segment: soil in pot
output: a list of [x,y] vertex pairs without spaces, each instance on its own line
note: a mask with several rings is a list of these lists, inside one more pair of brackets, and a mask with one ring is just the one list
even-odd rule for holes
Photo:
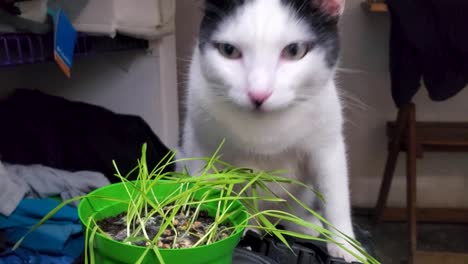
[[[208,215],[208,211],[200,211],[195,221],[193,221],[184,214],[180,212],[172,221],[173,227],[166,228],[158,239],[157,246],[162,249],[169,249],[192,248],[199,240],[205,236],[214,223],[214,219]],[[108,236],[117,241],[124,242],[127,240],[127,231],[126,212],[97,222],[98,225]],[[160,230],[163,219],[160,215],[150,217],[146,224],[146,233],[152,242]],[[224,239],[230,236],[232,231],[227,224],[222,224],[217,227],[216,235],[213,242]],[[141,239],[128,239],[127,243],[138,246],[148,246],[151,244],[144,238],[143,233],[140,233]],[[200,245],[205,245],[207,239],[204,239]],[[189,215],[195,214],[194,210],[190,211]]]

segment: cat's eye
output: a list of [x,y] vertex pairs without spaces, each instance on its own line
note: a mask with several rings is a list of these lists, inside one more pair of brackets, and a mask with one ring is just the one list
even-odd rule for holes
[[282,52],[281,57],[288,60],[299,60],[305,57],[310,50],[312,46],[311,44],[307,43],[292,43],[284,48]]
[[242,54],[240,50],[234,46],[230,44],[226,43],[216,43],[215,46],[221,55],[229,59],[238,59],[242,57]]

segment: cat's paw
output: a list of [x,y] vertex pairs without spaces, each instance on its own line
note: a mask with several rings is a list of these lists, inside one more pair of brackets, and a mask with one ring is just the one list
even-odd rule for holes
[[[328,252],[331,257],[344,259],[345,261],[349,263],[356,262],[360,262],[357,258],[350,253],[340,247],[336,244],[332,243],[328,243],[327,246]],[[361,254],[356,251],[356,249],[355,249],[350,246],[345,245],[346,248],[360,256]]]

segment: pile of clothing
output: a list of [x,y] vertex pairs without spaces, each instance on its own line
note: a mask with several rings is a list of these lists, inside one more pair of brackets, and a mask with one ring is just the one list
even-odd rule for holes
[[[39,91],[18,89],[8,98],[0,101],[0,183],[0,263],[70,264],[82,254],[84,245],[82,225],[79,220],[76,207],[78,202],[72,202],[60,210],[34,232],[28,235],[17,250],[12,250],[13,246],[36,224],[54,208],[62,202],[86,194],[95,189],[120,180],[115,175],[114,160],[123,174],[127,174],[135,167],[140,156],[143,144],[147,144],[148,167],[154,167],[169,151],[144,120],[136,116],[116,114],[104,108],[45,94]],[[128,174],[129,179],[134,179],[137,174]],[[165,171],[172,171],[174,167],[168,166]]]

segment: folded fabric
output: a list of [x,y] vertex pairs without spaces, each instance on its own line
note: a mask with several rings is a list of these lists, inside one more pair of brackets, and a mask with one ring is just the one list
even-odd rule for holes
[[[86,171],[70,172],[39,165],[13,165],[5,163],[4,166],[0,161],[0,199],[3,203],[0,203],[0,213],[4,215],[9,216],[18,205],[22,199],[26,197],[33,198],[45,198],[53,196],[60,196],[63,200],[67,200],[76,197],[84,195],[95,189],[110,184],[108,180],[102,173]],[[79,202],[76,200],[75,205]]]
[[21,16],[16,16],[9,14],[4,10],[0,9],[0,32],[4,32],[8,33],[15,32],[30,32],[38,34],[41,34],[49,32],[52,30],[51,24],[47,23],[38,22],[25,18]]
[[101,34],[113,37],[118,33],[134,37],[145,39],[155,39],[174,31],[175,25],[175,0],[136,0],[132,1],[124,0],[82,0],[78,1],[58,0],[48,0],[48,6],[53,9],[62,9],[70,18],[73,24],[78,31],[95,34]]
[[[75,28],[81,32],[115,37],[117,33],[137,38],[152,40],[174,32],[175,28],[175,0],[134,0],[134,1],[122,0],[40,0],[20,2],[14,5],[11,0],[0,0],[0,10],[4,12],[0,17],[0,30],[5,31],[5,25],[8,32],[13,30],[22,31],[31,31],[35,33],[44,33],[52,29],[49,24],[45,23],[47,19],[47,7],[51,10],[63,10],[70,19]],[[6,15],[14,16],[6,20]]]
[[18,249],[14,251],[11,250],[7,252],[0,255],[0,264],[22,264],[26,263],[31,264],[73,264],[74,258],[66,256],[54,256],[50,255],[40,254],[34,251],[23,249]]
[[176,1],[172,0],[138,0],[136,5],[135,1],[121,0],[115,0],[115,19],[117,27],[117,32],[137,38],[150,39],[155,39],[174,31],[175,27],[175,7]]
[[40,23],[46,23],[47,21],[47,0],[34,0],[32,1],[18,1],[17,5],[20,10],[21,10],[21,14],[20,16],[25,19],[26,19]]
[[[48,32],[53,29],[47,20],[47,0],[22,1],[18,0],[0,0],[0,32],[17,32],[22,31],[36,33],[40,34]],[[5,8],[5,4],[11,8]]]
[[[84,247],[84,241],[81,222],[80,223],[76,208],[67,205],[62,208],[47,221],[40,226],[37,230],[26,236],[20,247],[22,248],[32,250],[41,254],[62,255],[73,258],[77,258],[82,252]],[[52,199],[26,199],[21,201],[17,209],[8,217],[0,215],[0,230],[4,230],[7,242],[13,244],[20,240],[28,231],[57,206],[60,202]]]
[[50,9],[56,11],[60,9],[64,11],[69,18],[76,30],[86,33],[103,35],[113,37],[116,35],[116,26],[114,20],[114,0],[76,0],[72,1],[66,0],[49,0],[47,4]]
[[21,12],[20,10],[16,5],[15,7],[15,2],[17,1],[11,0],[0,0],[0,9],[3,9],[10,14],[14,15],[18,15],[22,13]]

